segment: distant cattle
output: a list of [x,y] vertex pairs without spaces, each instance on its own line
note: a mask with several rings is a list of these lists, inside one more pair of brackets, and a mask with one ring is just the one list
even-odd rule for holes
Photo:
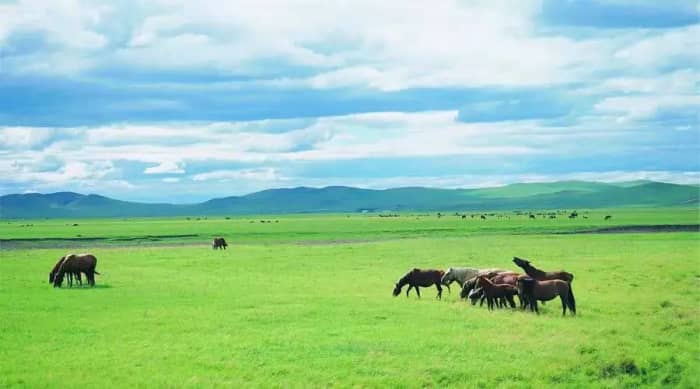
[[482,220],[486,220],[486,216],[485,215],[481,215],[480,217]]
[[220,237],[216,237],[218,238],[214,238],[212,246],[213,249],[226,249],[228,245],[227,244],[224,238]]
[[535,219],[536,218],[535,215],[531,214],[529,216],[530,219]]
[[604,219],[605,220],[609,220],[613,217],[610,215],[606,215]]

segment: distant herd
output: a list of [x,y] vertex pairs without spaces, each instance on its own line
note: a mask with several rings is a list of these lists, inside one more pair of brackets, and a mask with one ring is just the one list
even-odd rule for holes
[[393,292],[394,297],[401,294],[402,288],[407,285],[406,294],[407,298],[411,289],[415,289],[416,294],[420,297],[420,287],[429,287],[435,285],[438,299],[442,297],[443,286],[449,289],[452,283],[457,282],[461,287],[460,298],[469,299],[474,306],[478,300],[482,306],[485,299],[489,309],[507,307],[516,308],[514,296],[518,296],[519,304],[522,309],[529,309],[539,314],[538,302],[546,302],[559,296],[562,306],[562,315],[566,314],[567,308],[571,314],[576,314],[576,304],[571,284],[574,278],[573,274],[562,270],[550,272],[546,272],[536,268],[527,260],[515,256],[512,261],[526,273],[524,274],[501,269],[478,269],[465,267],[461,268],[450,267],[446,271],[434,269],[412,269],[396,282]]
[[[526,259],[514,257],[513,262],[525,272],[525,274],[496,268],[480,269],[465,267],[450,267],[446,270],[413,268],[396,282],[393,291],[394,296],[401,294],[403,287],[407,285],[406,294],[407,298],[412,288],[420,298],[420,288],[435,286],[438,292],[436,298],[441,299],[444,285],[450,291],[450,285],[456,282],[461,286],[460,299],[469,299],[474,306],[479,300],[481,306],[486,300],[488,309],[508,307],[515,308],[514,296],[518,296],[520,307],[539,313],[538,302],[544,302],[559,297],[562,304],[562,315],[566,314],[567,308],[572,314],[576,315],[576,303],[571,285],[575,275],[562,270],[550,272],[546,272],[536,268]],[[82,273],[86,278],[89,286],[95,287],[95,275],[101,275],[96,271],[97,259],[93,254],[67,254],[59,259],[49,273],[49,282],[60,289],[65,279],[71,288],[74,280],[82,286]],[[215,237],[212,243],[212,249],[227,249],[228,245],[223,237]]]

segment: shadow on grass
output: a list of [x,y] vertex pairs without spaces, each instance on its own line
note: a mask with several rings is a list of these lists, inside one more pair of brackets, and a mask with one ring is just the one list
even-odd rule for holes
[[60,288],[56,288],[54,289],[67,290],[90,290],[109,289],[113,287],[109,284],[97,284],[93,287],[87,286],[77,286],[70,287],[64,286]]

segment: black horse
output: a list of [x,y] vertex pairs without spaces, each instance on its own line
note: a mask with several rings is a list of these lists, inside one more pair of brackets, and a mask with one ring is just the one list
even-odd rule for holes
[[218,238],[214,238],[212,246],[213,249],[226,249],[228,245],[225,240],[225,239],[221,237],[216,237]]

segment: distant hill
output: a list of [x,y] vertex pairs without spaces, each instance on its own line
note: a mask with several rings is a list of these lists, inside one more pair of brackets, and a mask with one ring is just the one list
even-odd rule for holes
[[381,190],[373,190],[339,186],[320,188],[310,188],[304,187],[266,190],[242,196],[234,196],[209,200],[202,203],[180,205],[163,203],[155,204],[121,201],[93,194],[85,195],[69,192],[62,192],[47,194],[15,194],[0,196],[0,218],[122,217],[151,216],[214,215],[357,212],[406,211],[460,211],[574,208],[697,206],[699,202],[700,190],[698,186],[642,181],[615,184],[577,181],[551,183],[523,183],[494,188],[472,189],[401,188]]

